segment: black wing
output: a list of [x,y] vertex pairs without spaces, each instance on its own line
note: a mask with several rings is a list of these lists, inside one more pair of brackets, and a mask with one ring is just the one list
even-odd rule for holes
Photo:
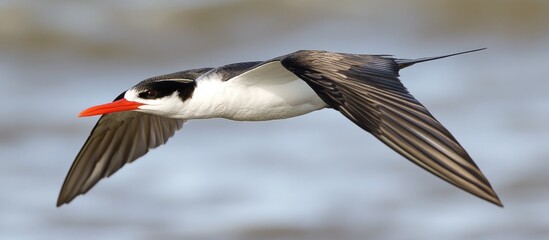
[[[98,121],[87,140],[74,161],[65,179],[57,202],[57,206],[68,203],[77,196],[85,193],[89,190],[101,179],[110,176],[124,165],[133,161],[147,153],[149,150],[165,143],[177,130],[181,128],[185,120],[179,119],[174,119],[143,113],[130,111],[105,114]],[[203,74],[211,70],[213,68],[202,68],[177,72],[154,77],[144,80],[139,84],[158,81],[177,81],[186,82],[193,81]],[[122,99],[123,93],[114,100]]]
[[64,204],[69,202],[77,196],[85,193],[95,185],[101,179],[110,176],[124,165],[133,161],[147,153],[151,149],[163,144],[167,142],[168,138],[174,135],[175,131],[182,127],[184,120],[178,119],[174,119],[143,113],[130,111],[126,112],[120,112],[103,115],[98,121],[87,140],[74,161],[66,177],[57,202],[57,206]]
[[[398,71],[402,68],[413,64],[415,60],[405,60],[395,59],[385,56],[346,54],[317,51],[299,51],[281,58],[281,64],[290,71],[308,83],[311,87],[330,107],[340,111],[343,115],[399,153],[416,164],[448,182],[477,196],[500,206],[501,202],[485,177],[464,149],[445,127],[433,117],[427,109],[408,92],[398,78]],[[418,59],[418,61],[426,61],[430,59]]]

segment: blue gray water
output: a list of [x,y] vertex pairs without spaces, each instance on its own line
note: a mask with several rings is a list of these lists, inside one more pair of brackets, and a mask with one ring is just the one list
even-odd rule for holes
[[[427,1],[183,1],[177,4],[170,1],[89,1],[8,1],[0,2],[0,112],[0,239],[394,239],[548,239],[549,233],[549,147],[548,142],[549,124],[549,67],[549,4],[541,1]],[[170,142],[102,181],[87,194],[60,208],[55,208],[57,194],[67,171],[97,118],[76,118],[78,112],[90,106],[109,101],[130,86],[150,76],[191,68],[266,59],[300,49],[320,49],[357,53],[392,54],[406,58],[438,55],[487,46],[486,51],[418,65],[402,71],[401,76],[407,87],[460,141],[490,180],[506,206],[498,208],[453,187],[403,159],[334,111],[324,110],[290,120],[250,123],[216,120],[190,121]]]

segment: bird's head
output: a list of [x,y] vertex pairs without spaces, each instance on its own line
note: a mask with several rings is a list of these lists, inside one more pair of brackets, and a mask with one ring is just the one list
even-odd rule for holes
[[185,79],[150,79],[141,82],[118,96],[113,102],[91,107],[81,112],[78,117],[92,116],[124,111],[137,111],[157,115],[168,117],[172,117],[176,115],[179,109],[183,107],[184,103],[187,99],[191,98],[196,85],[193,80]]

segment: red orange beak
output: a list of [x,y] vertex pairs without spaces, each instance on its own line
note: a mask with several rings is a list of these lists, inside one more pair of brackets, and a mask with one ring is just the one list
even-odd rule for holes
[[110,103],[94,106],[87,109],[86,109],[79,114],[78,117],[83,117],[99,115],[111,113],[116,112],[133,110],[138,109],[138,107],[143,105],[145,104],[141,103],[125,100],[127,99],[123,98],[121,99]]

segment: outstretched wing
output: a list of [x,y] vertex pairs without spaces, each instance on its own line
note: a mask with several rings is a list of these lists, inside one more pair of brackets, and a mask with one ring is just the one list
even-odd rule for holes
[[[170,137],[174,135],[175,131],[181,128],[185,120],[168,118],[134,111],[125,111],[106,114],[101,116],[73,163],[65,179],[57,202],[57,206],[68,203],[77,196],[85,193],[89,190],[101,179],[110,176],[124,165],[133,161],[147,153],[150,149],[155,148],[167,142]],[[213,68],[200,68],[171,73],[150,78],[140,82],[172,81],[191,82]],[[121,93],[114,101],[121,99],[125,93]]]
[[87,140],[74,161],[63,184],[57,203],[58,206],[69,202],[77,196],[85,193],[97,183],[101,179],[110,176],[124,165],[133,161],[147,153],[151,149],[166,143],[169,138],[174,135],[175,131],[182,127],[184,120],[167,118],[149,114],[131,111],[107,114],[102,116],[98,121]]
[[320,51],[300,51],[281,57],[281,64],[307,83],[330,107],[340,111],[343,115],[399,153],[416,164],[448,182],[464,190],[493,203],[501,206],[501,202],[487,180],[467,153],[450,132],[437,121],[424,106],[411,95],[398,79],[398,71],[402,68],[413,64],[414,60],[399,60],[384,56],[345,54]]

